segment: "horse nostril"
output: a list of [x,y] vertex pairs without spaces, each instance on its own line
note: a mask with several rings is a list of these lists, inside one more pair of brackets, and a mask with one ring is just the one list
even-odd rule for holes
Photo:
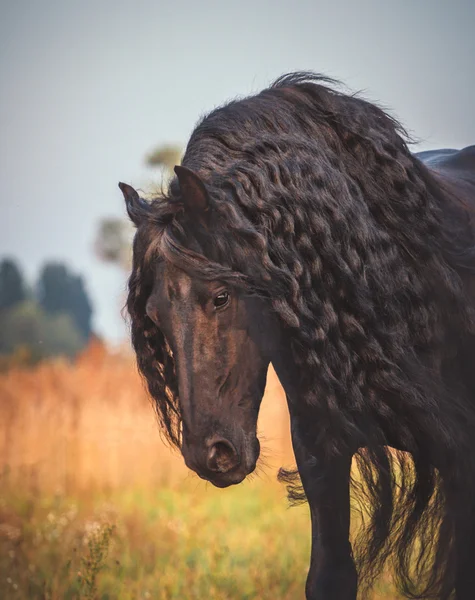
[[207,466],[212,471],[220,473],[226,473],[239,465],[239,458],[232,444],[223,439],[214,443],[210,446],[208,451]]

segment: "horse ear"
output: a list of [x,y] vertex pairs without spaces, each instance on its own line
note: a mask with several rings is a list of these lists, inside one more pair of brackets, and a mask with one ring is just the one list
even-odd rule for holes
[[184,204],[191,210],[200,212],[205,211],[209,208],[209,196],[205,184],[197,174],[191,170],[183,166],[175,166],[174,171],[177,176],[181,194]]
[[141,198],[133,187],[127,184],[121,182],[118,184],[124,196],[127,211],[130,218],[135,225],[138,226],[142,220],[146,217],[149,212],[150,208],[149,204]]

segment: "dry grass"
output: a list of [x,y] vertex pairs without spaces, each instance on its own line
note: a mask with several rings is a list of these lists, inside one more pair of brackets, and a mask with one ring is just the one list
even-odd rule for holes
[[[13,599],[107,598],[124,600],[141,598],[178,599],[302,599],[309,552],[309,521],[306,507],[288,510],[284,490],[274,479],[278,465],[293,463],[284,395],[274,374],[270,373],[259,424],[267,466],[258,478],[227,490],[217,490],[187,471],[180,456],[171,452],[161,441],[152,410],[129,355],[109,354],[99,345],[92,346],[74,365],[59,361],[42,364],[31,370],[12,369],[0,375],[0,598]],[[395,598],[383,585],[379,597]]]
[[[153,487],[171,479],[180,480],[188,473],[181,458],[162,443],[152,408],[130,357],[125,354],[108,354],[99,344],[95,344],[73,364],[61,361],[43,363],[33,370],[12,369],[0,375],[0,470],[9,468],[12,483],[19,477],[23,483],[26,478],[42,489],[67,491],[88,488],[92,485],[113,488],[130,487],[138,484]],[[275,376],[271,371],[261,416],[260,430],[264,440],[264,452],[274,465],[280,463],[285,454],[291,460],[287,415],[283,393]]]

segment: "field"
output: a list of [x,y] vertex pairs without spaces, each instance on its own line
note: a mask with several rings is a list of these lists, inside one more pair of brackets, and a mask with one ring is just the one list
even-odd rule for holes
[[[28,371],[16,367],[0,375],[0,599],[100,599],[223,600],[227,599],[296,600],[304,597],[304,583],[308,564],[310,527],[307,506],[288,509],[283,486],[276,482],[277,466],[293,464],[283,392],[271,371],[258,425],[267,465],[251,481],[220,491],[187,471],[180,457],[162,443],[152,410],[129,355],[109,353],[96,343],[75,364],[48,362]],[[374,598],[396,599],[385,578],[380,584]]]

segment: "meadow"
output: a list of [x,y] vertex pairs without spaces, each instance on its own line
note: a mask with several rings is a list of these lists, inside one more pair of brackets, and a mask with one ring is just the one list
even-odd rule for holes
[[[271,370],[258,424],[264,457],[257,475],[240,485],[222,491],[189,473],[180,457],[162,442],[151,405],[128,352],[109,353],[96,342],[74,363],[50,360],[30,369],[13,367],[0,374],[0,599],[70,599],[249,600],[302,600],[310,547],[310,526],[307,506],[288,508],[285,488],[275,480],[279,465],[294,465],[284,393]],[[373,598],[397,599],[386,575],[379,584]]]

